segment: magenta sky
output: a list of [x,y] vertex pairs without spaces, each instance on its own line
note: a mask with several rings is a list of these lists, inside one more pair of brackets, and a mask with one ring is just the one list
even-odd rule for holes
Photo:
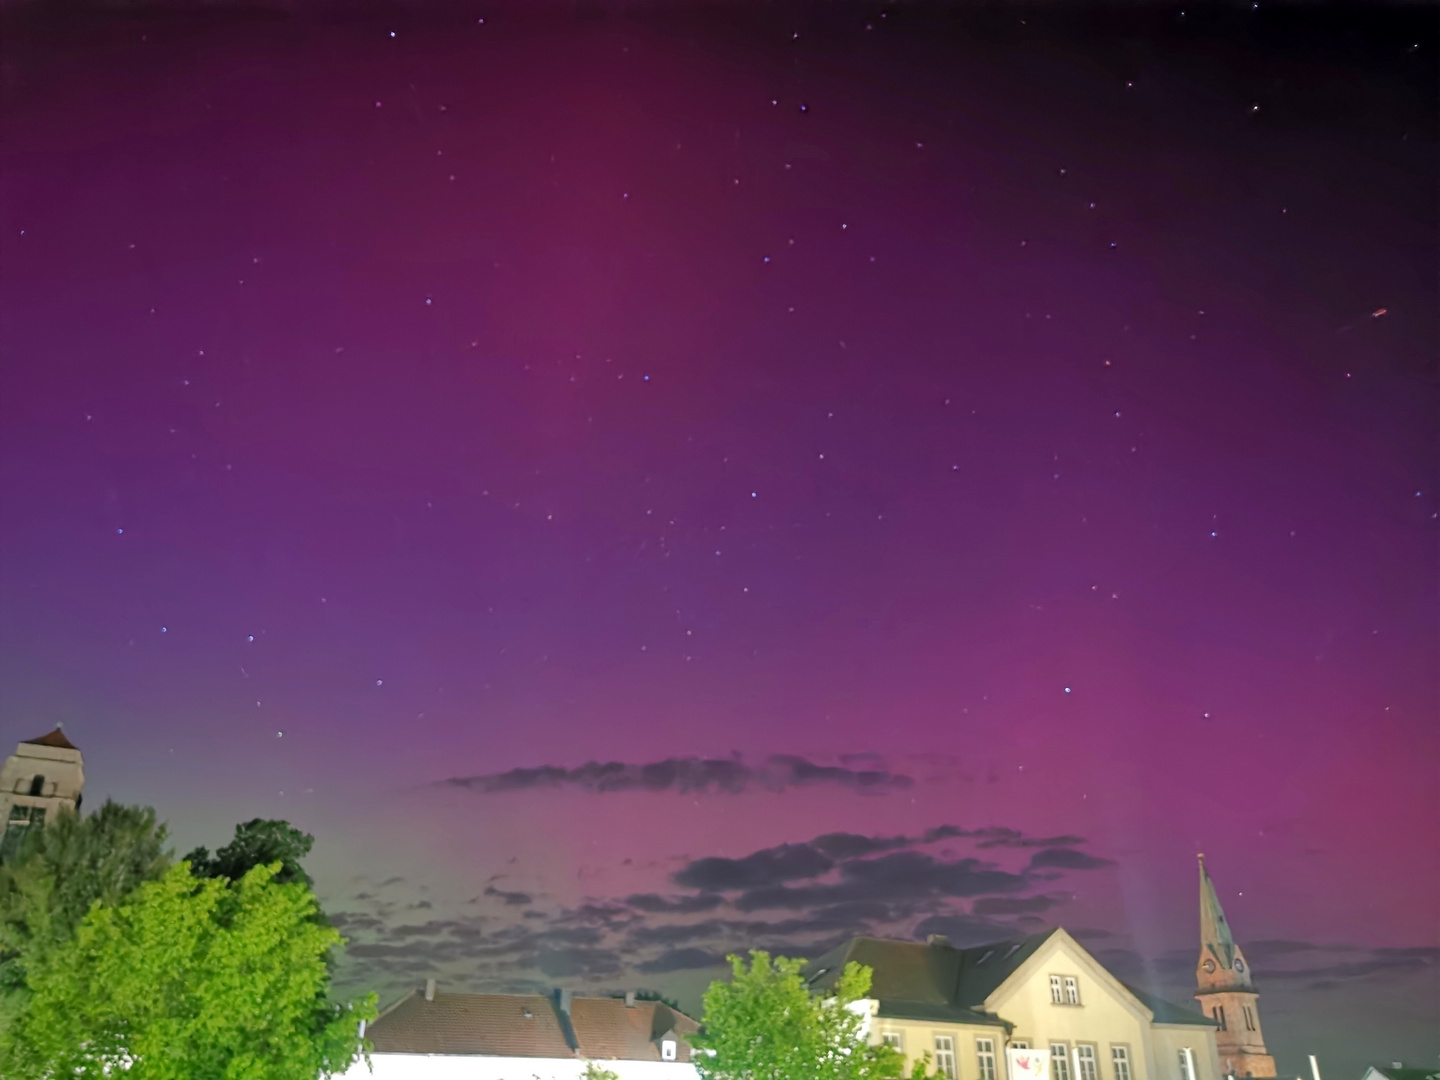
[[[1440,1053],[1437,620],[1435,11],[1146,10],[1121,17],[994,6],[983,16],[876,7],[671,14],[599,6],[546,14],[468,3],[341,18],[298,5],[167,16],[138,7],[57,24],[12,6],[4,19],[3,201],[0,216],[0,719],[11,742],[61,721],[86,754],[90,796],[155,804],[184,846],[221,841],[237,819],[283,815],[315,832],[318,885],[355,940],[347,977],[392,993],[429,971],[458,986],[659,986],[693,1001],[721,953],[755,941],[800,953],[856,931],[983,938],[1066,924],[1125,976],[1183,997],[1195,951],[1195,851],[1204,850],[1260,980],[1270,1042],[1290,1072],[1316,1049],[1337,1069]],[[625,762],[642,790],[607,791],[582,765]]]

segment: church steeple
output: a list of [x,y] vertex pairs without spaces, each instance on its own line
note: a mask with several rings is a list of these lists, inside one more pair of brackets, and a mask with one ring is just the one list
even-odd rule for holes
[[1201,940],[1201,953],[1197,968],[1197,981],[1201,990],[1241,989],[1253,989],[1253,983],[1248,965],[1234,939],[1205,864],[1205,859],[1202,853],[1199,859]]
[[1235,941],[1201,854],[1199,858],[1201,950],[1196,972],[1198,989],[1196,996],[1205,1014],[1217,1023],[1216,1042],[1225,1075],[1233,1077],[1273,1077],[1277,1075],[1274,1060],[1268,1053],[1260,1026],[1258,1001],[1249,966]]

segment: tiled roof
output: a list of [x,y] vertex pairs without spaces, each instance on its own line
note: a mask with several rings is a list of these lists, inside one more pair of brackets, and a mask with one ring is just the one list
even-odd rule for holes
[[389,1008],[367,1027],[366,1035],[378,1052],[458,1054],[486,1054],[507,1056],[566,1057],[574,1055],[565,1038],[550,999],[539,995],[479,995],[438,993],[428,1002],[418,990]]
[[558,1010],[556,998],[537,995],[437,994],[428,1002],[418,990],[386,1009],[366,1030],[375,1052],[568,1058],[576,1056],[599,1060],[661,1060],[659,1037],[672,1030],[678,1035],[677,1060],[689,1061],[689,1049],[683,1038],[700,1030],[696,1021],[658,1002],[638,1002],[631,1008],[618,998],[570,998],[570,1023],[574,1044]]
[[662,1035],[672,1031],[678,1036],[677,1060],[689,1061],[689,1049],[684,1037],[698,1032],[700,1025],[689,1017],[659,1002],[639,1002],[628,1008],[623,1000],[614,998],[575,998],[572,1002],[572,1019],[582,1057],[599,1060],[662,1060],[658,1041]]
[[47,734],[28,740],[24,740],[23,744],[34,745],[41,745],[61,749],[78,750],[63,733],[62,728],[57,727]]

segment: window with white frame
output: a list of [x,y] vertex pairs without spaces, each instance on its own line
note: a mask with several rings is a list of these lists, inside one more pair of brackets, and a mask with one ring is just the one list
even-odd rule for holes
[[1121,1045],[1112,1045],[1111,1049],[1112,1065],[1115,1080],[1131,1080],[1131,1065],[1128,1047]]
[[1094,1046],[1088,1045],[1077,1045],[1074,1051],[1078,1074],[1076,1080],[1098,1080],[1098,1065]]
[[936,1070],[948,1080],[956,1080],[957,1076],[953,1037],[945,1035],[935,1035],[934,1040]]
[[1069,1052],[1067,1044],[1053,1041],[1049,1046],[1052,1080],[1070,1080],[1070,1069]]
[[1064,997],[1062,979],[1060,975],[1051,974],[1049,977],[1051,1000],[1053,1004],[1064,1004]]
[[1178,1051],[1180,1070],[1180,1074],[1181,1080],[1197,1080],[1192,1071],[1191,1065],[1190,1048],[1183,1048]]
[[882,1040],[883,1044],[903,1053],[903,1032],[890,1031],[882,1033]]
[[1077,978],[1072,976],[1066,976],[1064,980],[1066,1003],[1070,1005],[1080,1005],[1080,997]]
[[1030,1044],[1026,1040],[1013,1040],[1008,1044],[1010,1048],[1019,1049],[1030,1049]]
[[673,1061],[677,1060],[677,1042],[674,1040],[667,1039],[662,1041],[661,1046],[662,1051],[661,1056],[663,1061]]
[[976,1050],[979,1073],[979,1080],[996,1080],[996,1057],[993,1039],[985,1038],[976,1038]]

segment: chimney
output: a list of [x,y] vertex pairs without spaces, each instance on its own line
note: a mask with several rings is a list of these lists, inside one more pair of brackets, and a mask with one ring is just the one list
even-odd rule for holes
[[567,989],[556,990],[557,1004],[558,1011],[568,1018],[571,1014],[573,992]]
[[428,978],[426,981],[424,997],[427,1002],[434,1000],[436,992],[437,983],[435,978]]
[[625,993],[625,1004],[626,1008],[634,1008],[636,1004],[636,992],[632,990]]

